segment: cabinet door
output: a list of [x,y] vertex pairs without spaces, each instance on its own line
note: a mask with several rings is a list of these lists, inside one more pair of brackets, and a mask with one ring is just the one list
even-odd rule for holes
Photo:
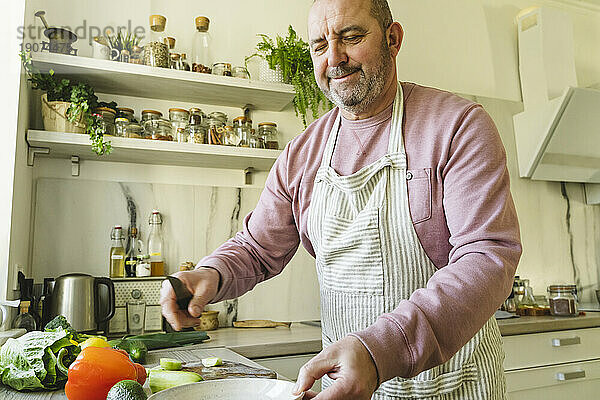
[[580,399],[597,399],[600,392],[600,360],[582,362],[580,363],[570,363],[554,366],[534,368],[506,372],[508,400],[549,400]]
[[[294,356],[265,358],[252,360],[263,366],[276,372],[283,377],[293,380],[297,380],[299,370],[302,366],[317,354],[307,354]],[[312,391],[320,391],[321,387],[321,382],[319,379],[312,387]]]

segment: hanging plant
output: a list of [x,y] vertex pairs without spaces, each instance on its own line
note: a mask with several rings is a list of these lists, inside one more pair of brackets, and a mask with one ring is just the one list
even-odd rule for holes
[[85,132],[89,135],[91,143],[92,149],[96,154],[101,155],[110,153],[112,149],[110,142],[104,142],[104,130],[101,117],[91,112],[98,106],[98,99],[94,92],[93,88],[85,83],[77,82],[64,78],[58,78],[52,69],[47,73],[42,73],[34,67],[29,53],[21,51],[20,55],[23,66],[33,89],[37,89],[45,92],[47,97],[47,102],[58,101],[70,103],[66,113],[66,117],[68,121],[75,124],[80,123],[85,126]]
[[274,40],[263,34],[257,35],[262,39],[256,46],[256,52],[245,59],[247,63],[252,57],[259,57],[267,61],[271,69],[275,70],[277,66],[281,69],[285,83],[292,84],[296,94],[293,100],[296,116],[300,116],[305,128],[307,127],[307,112],[311,110],[313,118],[318,118],[320,109],[327,111],[331,109],[333,105],[320,90],[315,79],[312,61],[308,44],[300,38],[290,24],[287,37],[283,38],[278,34]]

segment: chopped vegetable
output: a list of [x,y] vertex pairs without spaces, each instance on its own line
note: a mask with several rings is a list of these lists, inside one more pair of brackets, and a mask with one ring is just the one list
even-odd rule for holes
[[108,393],[106,400],[146,400],[148,397],[144,391],[142,386],[137,381],[129,380],[124,380],[117,383],[112,387]]
[[221,358],[217,357],[211,357],[207,358],[201,359],[203,366],[208,367],[218,366],[223,364],[223,362]]
[[193,372],[183,371],[152,370],[151,370],[148,378],[151,391],[154,393],[173,387],[196,382],[203,380],[201,376]]
[[148,350],[146,346],[143,341],[138,340],[134,339],[121,339],[116,341],[111,341],[114,347],[126,351],[134,362],[136,362],[144,364],[146,361]]
[[49,390],[62,388],[67,380],[66,368],[73,360],[80,349],[72,343],[72,334],[57,325],[56,330],[47,332],[32,331],[16,339],[10,339],[0,348],[0,379],[1,383],[16,390]]
[[145,382],[145,376],[140,378],[141,371],[126,355],[117,350],[104,347],[92,347],[90,346],[81,351],[75,362],[72,363],[68,371],[68,381],[65,387],[65,394],[69,400],[105,400],[111,388],[118,382],[124,380],[135,380],[142,384]]
[[178,360],[169,358],[161,358],[159,364],[160,362],[160,365],[163,369],[173,371],[177,371],[182,369],[182,362]]

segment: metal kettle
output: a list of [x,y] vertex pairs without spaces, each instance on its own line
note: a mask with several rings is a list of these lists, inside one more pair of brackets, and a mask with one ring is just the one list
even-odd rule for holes
[[[82,332],[97,331],[99,324],[107,321],[114,316],[115,308],[115,296],[114,285],[111,279],[104,277],[95,277],[86,274],[76,273],[59,276],[48,288],[50,302],[49,319],[62,314],[76,331]],[[99,286],[105,286],[108,290],[108,295],[106,301],[100,294]]]

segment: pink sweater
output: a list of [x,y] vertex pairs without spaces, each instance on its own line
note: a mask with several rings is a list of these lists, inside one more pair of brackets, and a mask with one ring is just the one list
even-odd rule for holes
[[[375,323],[363,331],[354,333],[368,349],[374,359],[381,382],[396,376],[410,377],[446,361],[480,329],[509,294],[521,251],[518,221],[510,191],[505,151],[494,123],[481,106],[450,93],[409,83],[403,83],[405,105],[403,129],[409,169],[414,177],[408,184],[411,217],[419,239],[428,256],[438,269],[425,288],[415,291],[409,299],[401,301],[393,312],[380,316]],[[256,209],[245,218],[243,230],[198,264],[214,268],[221,274],[221,284],[214,302],[239,296],[252,289],[255,285],[280,273],[295,253],[300,242],[313,257],[314,253],[307,231],[307,219],[314,179],[332,126],[339,112],[337,107],[315,122],[303,133],[290,142],[272,168]],[[332,164],[339,173],[350,174],[380,157],[387,151],[392,110],[389,106],[384,112],[365,121],[343,121]]]

